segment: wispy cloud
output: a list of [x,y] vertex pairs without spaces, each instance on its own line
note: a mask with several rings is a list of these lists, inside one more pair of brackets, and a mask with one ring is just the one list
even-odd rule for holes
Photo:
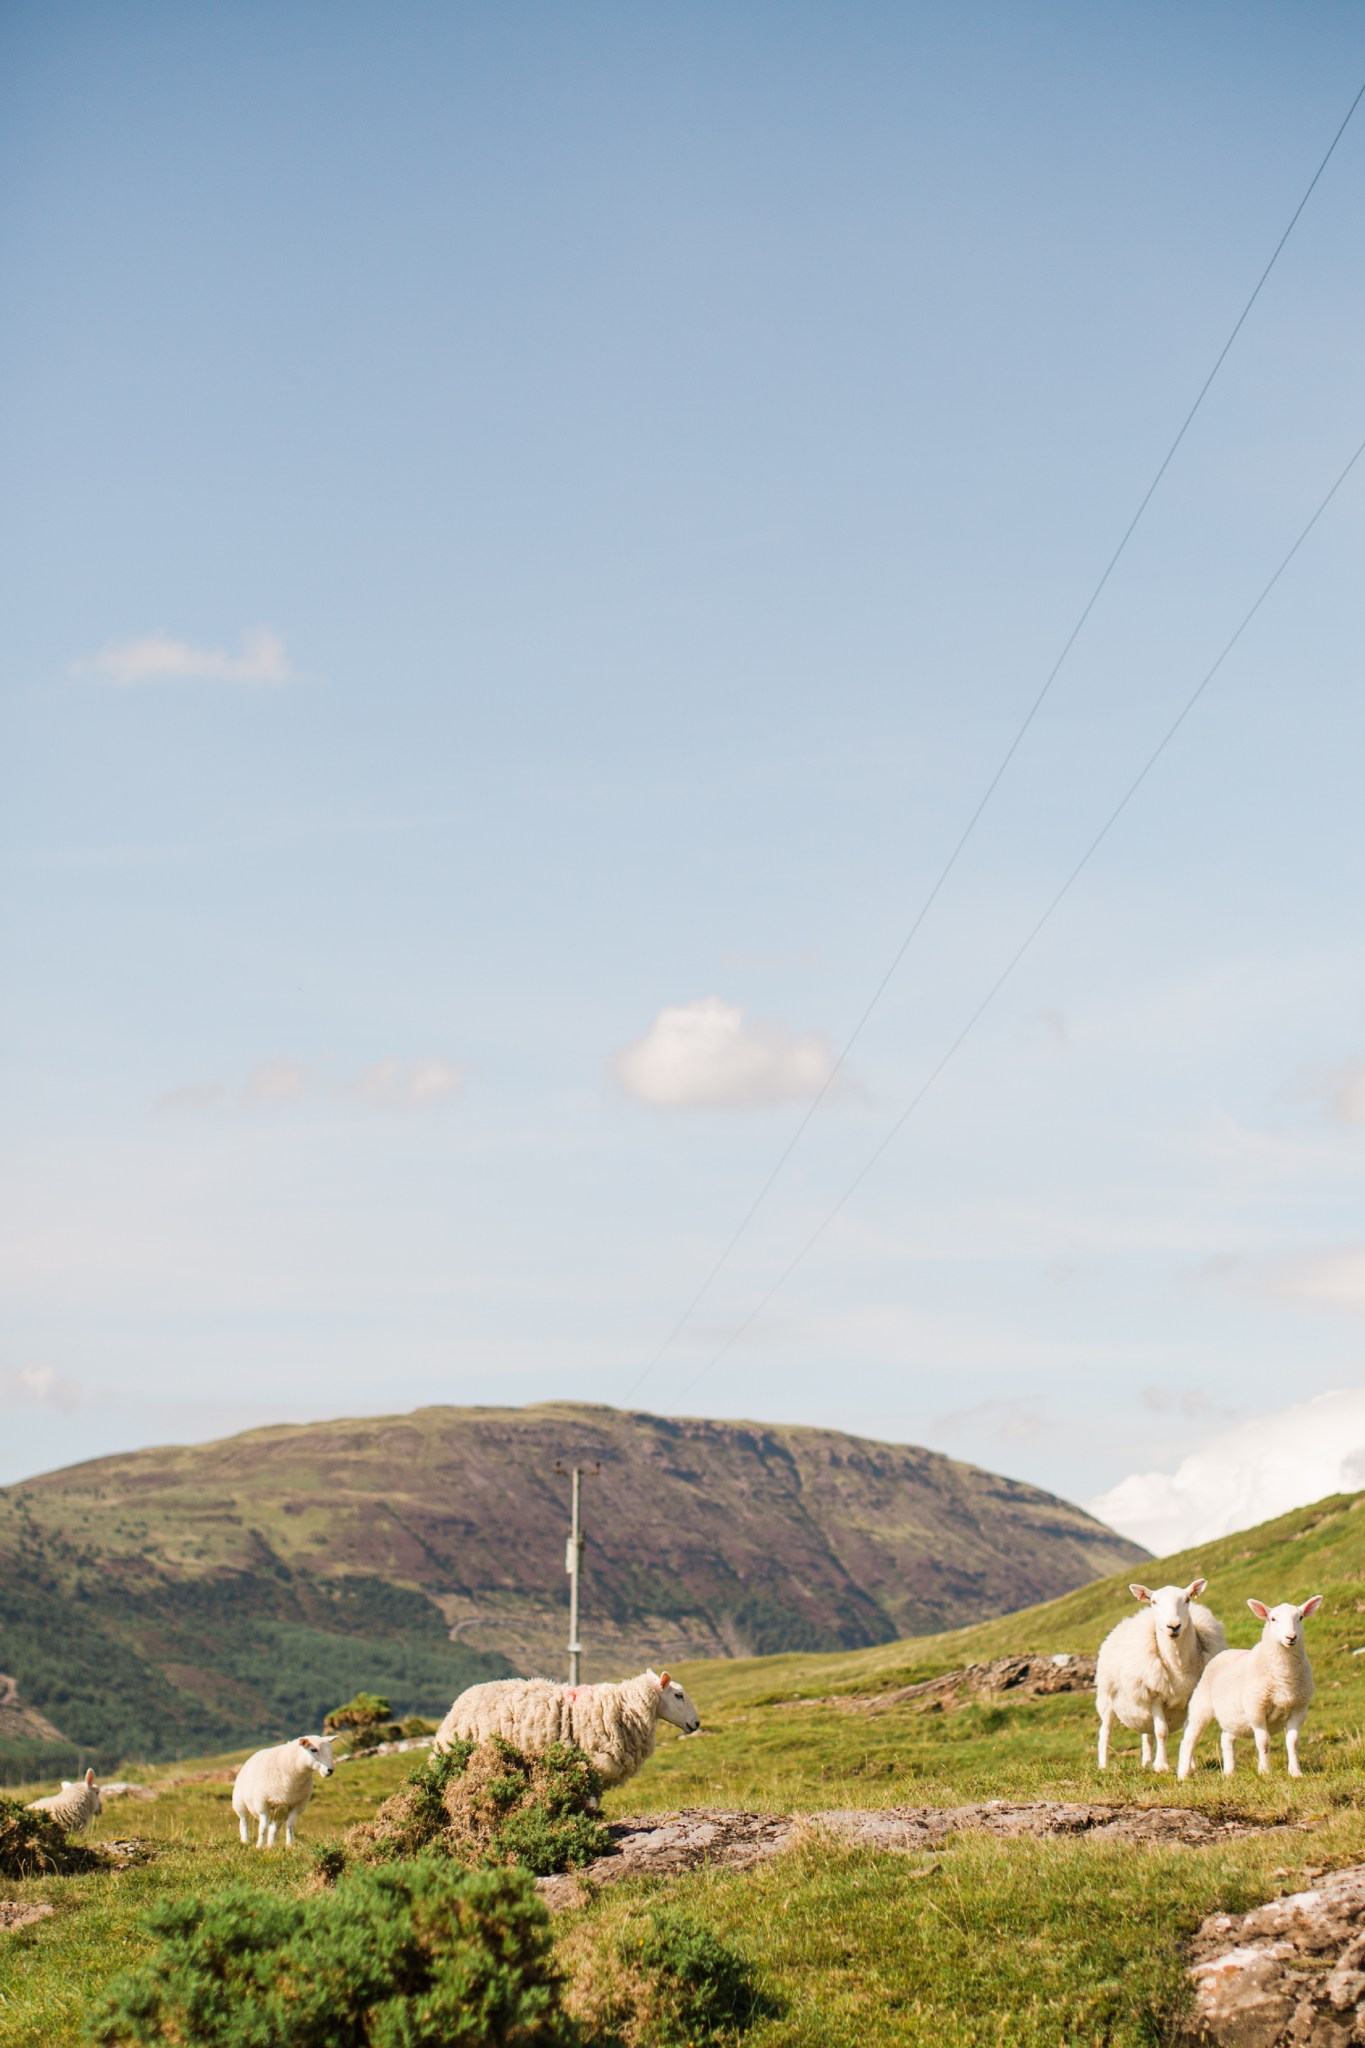
[[286,1106],[300,1101],[309,1091],[312,1082],[309,1071],[301,1062],[291,1059],[278,1059],[259,1064],[249,1077],[244,1091],[247,1102],[256,1106]]
[[1322,1091],[1325,1095],[1329,1114],[1337,1124],[1347,1127],[1355,1127],[1365,1124],[1365,1061],[1358,1060],[1348,1062],[1328,1073]]
[[118,687],[174,679],[199,679],[249,685],[277,685],[296,679],[298,673],[287,657],[281,636],[263,626],[244,635],[241,653],[234,655],[224,649],[197,647],[160,629],[136,639],[106,645],[98,654],[78,660],[71,665],[72,675],[93,674]]
[[660,1010],[644,1037],[617,1053],[612,1064],[616,1081],[626,1094],[655,1108],[752,1107],[811,1097],[828,1078],[834,1062],[829,1041],[819,1032],[796,1034],[780,1023],[747,1020],[743,1010],[714,996]]
[[967,1434],[986,1437],[998,1442],[1009,1443],[1025,1441],[1036,1437],[1049,1427],[1046,1415],[1036,1403],[1028,1400],[996,1398],[984,1401],[973,1406],[937,1415],[933,1419],[934,1428],[944,1435]]
[[437,1103],[460,1089],[465,1078],[466,1067],[443,1058],[433,1056],[406,1062],[391,1058],[375,1063],[359,1076],[351,1091],[376,1107],[391,1110],[409,1110]]
[[159,1097],[153,1106],[158,1113],[182,1116],[235,1107],[270,1111],[292,1109],[311,1097],[361,1101],[370,1107],[388,1111],[407,1111],[433,1107],[462,1088],[468,1068],[441,1055],[431,1055],[407,1060],[391,1057],[378,1060],[350,1078],[328,1078],[297,1059],[277,1058],[259,1063],[239,1088],[214,1081],[176,1086]]
[[68,1410],[75,1406],[79,1390],[74,1382],[61,1376],[50,1366],[29,1362],[15,1368],[0,1367],[0,1409],[34,1407]]

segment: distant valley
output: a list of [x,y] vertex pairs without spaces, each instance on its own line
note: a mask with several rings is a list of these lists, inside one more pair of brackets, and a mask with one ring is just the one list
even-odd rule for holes
[[987,1618],[1068,1591],[1144,1554],[1068,1502],[926,1450],[790,1426],[669,1418],[561,1403],[519,1409],[426,1408],[409,1415],[260,1429],[216,1443],[103,1458],[0,1490],[0,1765],[10,1782],[80,1755],[108,1764],[239,1744],[299,1731],[360,1686],[389,1694],[396,1712],[442,1712],[463,1684],[515,1670],[559,1673],[564,1664],[567,1483],[555,1464],[592,1467],[585,1482],[584,1679],[656,1662],[798,1650],[850,1650]]

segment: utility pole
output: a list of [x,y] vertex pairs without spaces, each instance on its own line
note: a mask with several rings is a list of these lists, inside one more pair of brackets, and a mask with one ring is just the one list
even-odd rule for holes
[[[579,1640],[579,1599],[584,1539],[581,1529],[581,1483],[584,1467],[567,1468],[558,1460],[554,1469],[559,1473],[571,1472],[572,1489],[571,1532],[566,1543],[565,1569],[570,1581],[568,1656],[568,1681],[571,1687],[579,1684],[579,1662],[582,1646]],[[590,1469],[600,1473],[600,1460]]]

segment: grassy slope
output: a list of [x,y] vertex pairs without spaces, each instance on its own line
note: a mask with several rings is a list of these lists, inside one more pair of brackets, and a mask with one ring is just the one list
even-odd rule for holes
[[[848,1853],[820,1842],[754,1872],[695,1874],[665,1889],[750,1951],[779,2009],[747,2038],[758,2048],[890,2048],[890,2044],[1135,2044],[1161,2041],[1183,1994],[1182,1946],[1203,1914],[1298,1886],[1307,1870],[1365,1859],[1365,1659],[1350,1656],[1365,1635],[1365,1496],[1342,1497],[1145,1571],[1151,1584],[1208,1572],[1211,1602],[1240,1642],[1255,1637],[1247,1593],[1272,1601],[1324,1591],[1327,1605],[1308,1632],[1319,1691],[1306,1731],[1304,1780],[1257,1779],[1245,1760],[1229,1784],[1214,1767],[1214,1742],[1188,1785],[1139,1774],[1133,1737],[1103,1780],[1093,1768],[1094,1703],[1079,1695],[925,1715],[901,1706],[871,1716],[817,1703],[827,1694],[876,1692],[972,1660],[1019,1650],[1092,1650],[1115,1617],[1132,1609],[1122,1576],[1017,1615],[959,1632],[836,1657],[785,1657],[692,1667],[683,1673],[707,1724],[700,1738],[664,1736],[653,1764],[608,1804],[618,1812],[696,1803],[777,1807],[953,1803],[981,1796],[1128,1799],[1256,1815],[1276,1829],[1202,1850],[964,1837],[926,1857]],[[76,2038],[87,1989],[138,1951],[137,1909],[165,1889],[210,1888],[244,1866],[270,1886],[293,1887],[304,1872],[280,1856],[248,1860],[234,1845],[227,1782],[187,1782],[184,1767],[159,1774],[166,1791],[154,1806],[111,1806],[98,1832],[149,1834],[163,1846],[155,1864],[117,1876],[3,1887],[55,1901],[60,1917],[0,1942],[0,2037],[20,2048]],[[395,1785],[407,1759],[352,1764],[319,1791],[303,1827],[305,1841],[328,1840]],[[634,1883],[607,1891],[586,1913],[586,1934],[605,1940],[661,1893]]]

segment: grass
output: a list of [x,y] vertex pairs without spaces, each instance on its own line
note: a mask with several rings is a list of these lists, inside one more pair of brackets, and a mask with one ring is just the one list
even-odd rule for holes
[[[1256,1816],[1269,1830],[1193,1849],[1069,1839],[1012,1842],[964,1833],[928,1856],[853,1851],[820,1839],[751,1872],[698,1872],[665,1884],[621,1883],[564,1923],[567,1941],[613,1941],[646,1904],[672,1901],[743,1949],[754,1965],[768,2008],[745,2037],[753,2048],[882,2048],[882,2044],[1107,2044],[1122,2048],[1165,2040],[1184,1996],[1184,1948],[1199,1919],[1302,1884],[1308,1872],[1365,1859],[1365,1656],[1365,1537],[1362,1497],[1345,1497],[1148,1570],[1151,1584],[1209,1572],[1212,1601],[1236,1642],[1255,1639],[1246,1594],[1273,1601],[1323,1590],[1328,1601],[1308,1634],[1319,1690],[1304,1736],[1304,1777],[1257,1777],[1248,1755],[1230,1782],[1215,1768],[1216,1742],[1206,1737],[1203,1766],[1186,1785],[1140,1773],[1133,1737],[1103,1778],[1094,1768],[1094,1702],[1086,1695],[984,1703],[932,1714],[901,1704],[872,1714],[826,1703],[830,1694],[872,1695],[961,1664],[1022,1649],[1090,1651],[1130,1602],[1120,1581],[1105,1581],[1047,1605],[961,1632],[832,1657],[794,1656],[687,1667],[680,1673],[703,1713],[704,1734],[686,1739],[664,1729],[653,1763],[606,1802],[609,1814],[699,1804],[779,1810],[895,1805],[949,1805],[993,1797],[1119,1800],[1195,1806],[1215,1815]],[[293,1891],[308,1879],[308,1857],[248,1853],[237,1845],[225,1757],[129,1773],[161,1788],[156,1802],[110,1804],[91,1839],[137,1834],[156,1848],[153,1861],[120,1873],[3,1885],[3,1894],[51,1901],[56,1917],[0,1939],[0,2040],[14,2048],[77,2040],[92,1989],[140,1953],[139,1912],[165,1892],[206,1891],[245,1871],[270,1890]],[[351,1761],[317,1790],[300,1830],[305,1846],[335,1841],[401,1783],[413,1759],[394,1756]]]

